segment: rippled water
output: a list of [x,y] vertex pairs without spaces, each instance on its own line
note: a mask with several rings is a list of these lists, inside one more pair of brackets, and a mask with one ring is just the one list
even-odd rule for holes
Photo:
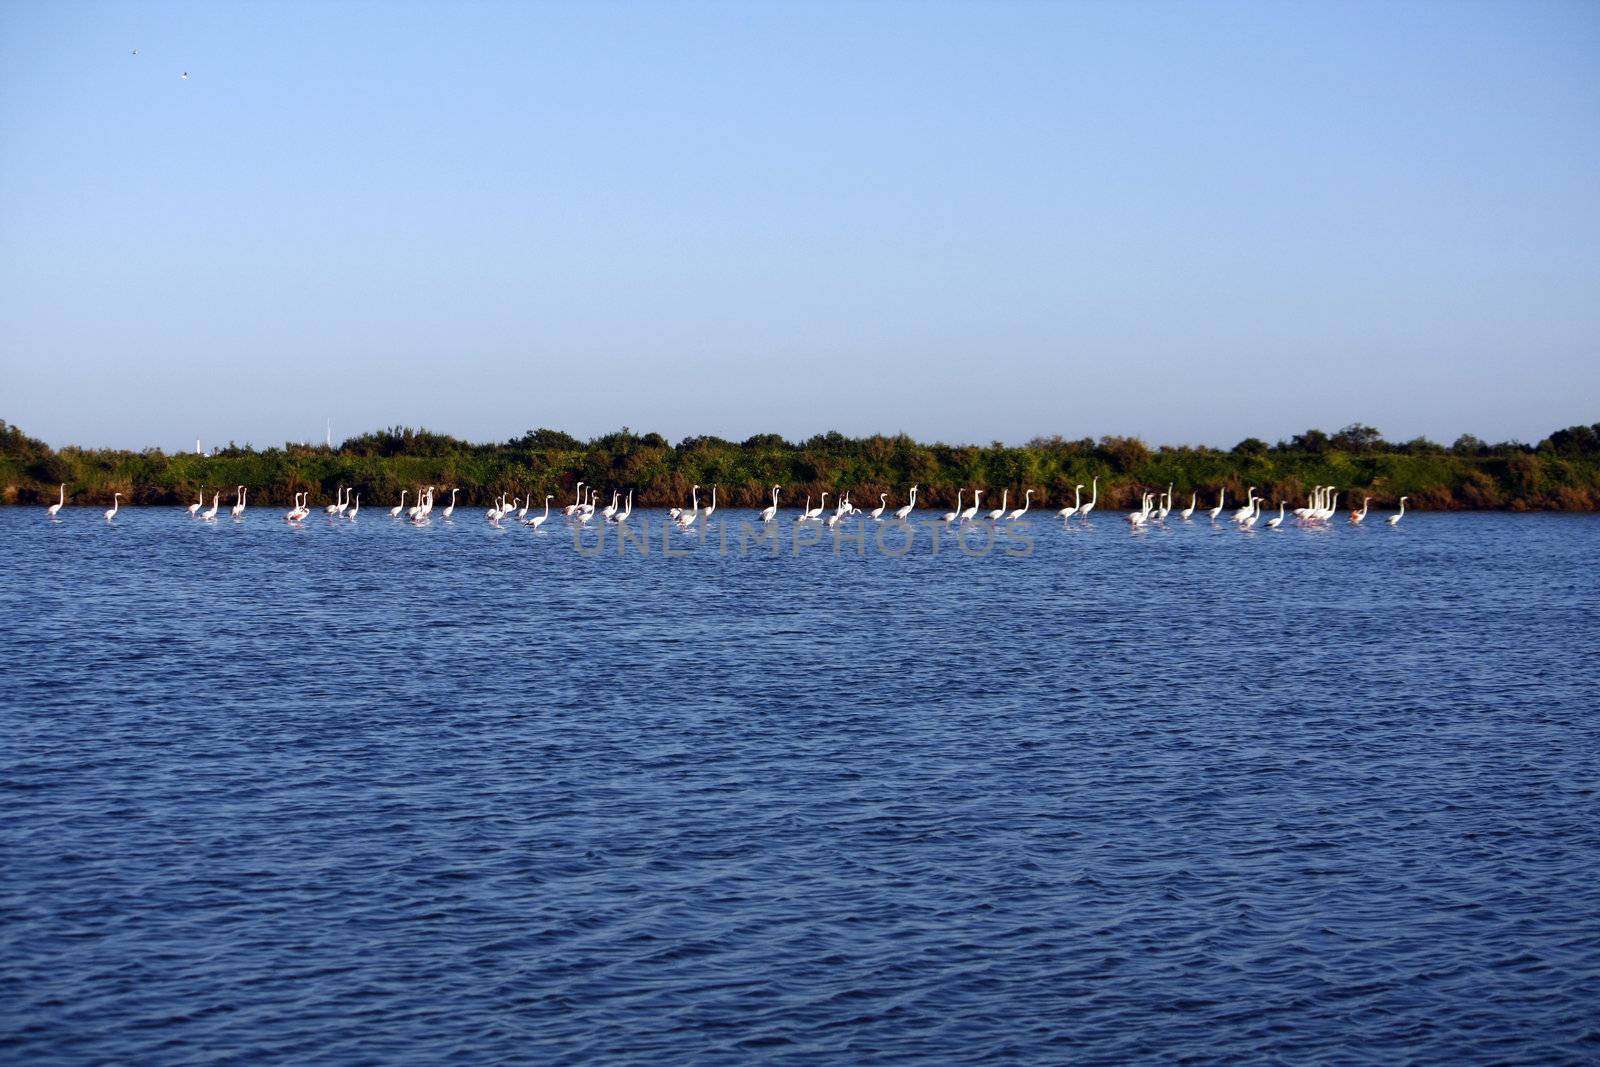
[[418,529],[377,514],[289,529],[274,512],[206,525],[172,510],[125,510],[110,527],[93,511],[0,510],[3,819],[0,829],[0,1059],[18,1063],[594,1062],[1193,1061],[1593,1061],[1600,1056],[1600,729],[1596,723],[1600,517],[1409,514],[1400,527],[1238,532],[1201,523],[1134,535],[1114,516],[1034,525],[1032,554],[972,556],[922,537],[904,557],[823,545],[740,556],[733,513],[728,552],[680,537],[650,554],[580,556],[564,530],[495,529],[473,516]]

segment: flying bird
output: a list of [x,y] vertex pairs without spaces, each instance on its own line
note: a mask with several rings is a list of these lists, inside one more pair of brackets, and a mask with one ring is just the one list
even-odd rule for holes
[[184,80],[187,80],[189,76],[186,71],[181,74],[181,78]]

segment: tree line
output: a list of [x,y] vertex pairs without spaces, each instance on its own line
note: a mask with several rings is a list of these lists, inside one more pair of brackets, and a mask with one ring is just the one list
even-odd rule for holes
[[1491,445],[1467,434],[1448,446],[1422,439],[1391,444],[1373,427],[1356,424],[1332,433],[1312,429],[1274,444],[1249,437],[1230,449],[1148,445],[1137,437],[1037,438],[1022,445],[924,444],[903,435],[853,438],[831,432],[794,443],[771,433],[736,442],[710,436],[687,437],[674,445],[658,434],[621,430],[585,441],[558,430],[538,429],[499,443],[473,443],[438,433],[398,426],[350,438],[335,446],[290,443],[262,449],[231,444],[208,455],[69,447],[56,450],[0,419],[0,503],[36,505],[53,502],[65,482],[70,504],[108,504],[116,491],[131,505],[176,505],[194,502],[202,487],[231,499],[234,485],[247,485],[252,504],[288,506],[296,492],[311,491],[313,501],[331,501],[339,485],[354,488],[366,506],[390,505],[424,485],[461,489],[462,504],[485,504],[501,495],[571,502],[576,482],[634,491],[636,507],[680,506],[688,501],[692,485],[719,486],[719,503],[732,507],[765,507],[773,484],[783,485],[785,507],[848,490],[859,507],[875,507],[882,492],[897,506],[912,483],[920,484],[919,503],[939,508],[953,504],[958,489],[984,489],[986,507],[1009,488],[1014,507],[1031,487],[1035,506],[1071,503],[1075,485],[1098,479],[1101,505],[1131,508],[1144,491],[1172,488],[1181,508],[1195,491],[1211,503],[1219,489],[1240,502],[1251,485],[1271,500],[1302,501],[1315,484],[1340,486],[1343,504],[1370,495],[1377,506],[1392,506],[1403,493],[1421,509],[1600,510],[1600,423],[1557,430],[1534,446],[1513,441]]

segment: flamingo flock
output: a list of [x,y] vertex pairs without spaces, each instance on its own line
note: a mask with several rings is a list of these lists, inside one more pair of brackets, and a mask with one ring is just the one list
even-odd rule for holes
[[[1304,506],[1289,509],[1289,501],[1278,499],[1276,515],[1263,511],[1272,504],[1249,486],[1243,506],[1237,507],[1226,520],[1242,531],[1254,528],[1265,516],[1264,529],[1279,530],[1291,519],[1298,526],[1322,526],[1338,514],[1339,487],[1321,484],[1312,488]],[[793,518],[796,524],[819,523],[833,529],[856,515],[869,522],[909,522],[916,509],[919,485],[911,485],[904,504],[890,511],[891,493],[880,492],[878,505],[869,511],[855,507],[848,491],[836,496],[832,509],[827,505],[832,492],[825,492],[814,508],[809,493]],[[1134,530],[1163,525],[1174,511],[1183,523],[1192,523],[1198,511],[1220,526],[1227,504],[1226,489],[1219,490],[1215,506],[1202,510],[1195,491],[1187,507],[1175,509],[1171,483],[1164,492],[1142,491],[1138,509],[1125,515],[1125,520]],[[598,514],[604,524],[625,524],[633,514],[633,489],[611,488],[609,503],[600,507],[601,487],[578,481],[573,501],[556,512],[574,526],[587,526]],[[982,509],[983,489],[971,489],[969,505],[967,487],[958,487],[955,507],[936,519],[945,526],[974,524],[982,519],[989,524],[1023,521],[1031,510],[1036,489],[1023,490],[1021,506],[1008,509],[1010,488],[1004,486],[998,508]],[[511,518],[536,531],[551,519],[554,494],[545,494],[541,511],[535,511],[534,495],[499,494],[484,513],[485,520],[496,527]],[[689,507],[667,509],[670,523],[682,532],[705,526],[719,509],[719,486],[715,484],[702,504],[701,485],[691,485]],[[388,517],[421,525],[431,522],[437,486],[418,486],[408,508],[406,502],[412,491],[403,489],[398,503],[387,510]],[[1055,511],[1057,518],[1087,520],[1098,504],[1098,476],[1091,479],[1089,500],[1082,499],[1083,483],[1074,486],[1074,502]],[[357,520],[361,497],[353,488],[338,485],[334,502],[322,508],[329,519]],[[215,522],[219,511],[221,490],[214,490],[208,508],[203,488],[186,510],[196,521]],[[311,514],[310,491],[298,491],[283,519],[293,525],[303,524]],[[757,512],[760,523],[772,524],[779,516],[782,485],[771,486],[771,503]],[[242,522],[248,505],[249,487],[237,485],[229,516]],[[1372,498],[1364,495],[1359,508],[1351,507],[1347,516],[1350,526],[1363,524]],[[47,506],[47,517],[57,522],[66,503],[66,484],[60,485],[58,501]],[[451,488],[448,504],[441,509],[443,520],[452,521],[461,489]],[[1391,528],[1401,523],[1409,496],[1400,497],[1398,511],[1385,519]],[[116,520],[122,491],[115,492],[112,507],[102,514],[107,522]]]

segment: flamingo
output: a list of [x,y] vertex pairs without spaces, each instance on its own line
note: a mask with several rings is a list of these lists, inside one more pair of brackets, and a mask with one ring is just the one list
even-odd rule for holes
[[246,507],[246,497],[247,491],[245,486],[240,485],[236,487],[237,500],[231,509],[231,518],[238,520],[242,517]]
[[778,500],[781,487],[775,484],[772,488],[772,504],[761,511],[760,518],[764,524],[768,524],[774,521],[778,508]]
[[197,503],[188,506],[187,510],[191,517],[195,517],[204,506],[203,491],[203,485],[199,491],[199,498]]
[[113,507],[103,513],[106,521],[112,521],[116,515],[119,507],[120,499],[120,492],[114,494],[114,500]]
[[997,522],[1005,516],[1008,499],[1009,488],[1006,486],[1003,490],[1002,502],[999,508],[988,511],[988,517],[991,523]]
[[1253,512],[1255,499],[1254,494],[1255,487],[1251,485],[1248,495],[1247,505],[1236,510],[1233,515],[1233,520],[1237,523],[1241,522]]
[[612,502],[603,511],[603,516],[607,521],[611,520],[618,510],[620,491],[614,489]]
[[346,516],[349,520],[354,521],[357,519],[360,508],[360,495],[358,492],[355,497],[355,502],[354,507],[350,508]]
[[1209,511],[1209,517],[1214,524],[1220,515],[1224,507],[1225,495],[1225,486],[1219,492],[1219,499],[1217,505]]
[[880,506],[870,511],[870,517],[875,521],[880,521],[887,505],[888,493],[880,493]]
[[573,515],[581,507],[582,501],[582,496],[581,491],[584,483],[580,481],[575,485],[575,503],[567,506],[563,508],[563,514],[567,516]]
[[1392,527],[1398,525],[1405,512],[1405,504],[1408,499],[1408,496],[1401,496],[1399,503],[1399,512],[1391,516],[1386,520],[1388,525]]
[[214,493],[213,502],[211,508],[207,511],[203,513],[201,517],[206,521],[214,521],[216,517],[218,510],[220,495],[220,491]]
[[948,524],[960,518],[961,514],[961,502],[964,489],[958,489],[958,497],[956,506],[956,510],[946,513],[942,516],[942,522]]
[[1363,503],[1359,511],[1352,509],[1349,516],[1349,522],[1353,525],[1357,525],[1361,524],[1366,516],[1370,497],[1363,497]]
[[442,517],[449,521],[454,513],[456,497],[459,492],[459,488],[452,488],[450,502],[442,512]]
[[810,514],[809,494],[806,495],[806,503],[795,520],[797,524],[803,522],[808,521]]
[[1164,522],[1171,509],[1171,496],[1173,485],[1169,482],[1169,488],[1163,498],[1163,502],[1157,509],[1157,515],[1158,521]]
[[48,507],[47,510],[48,517],[54,519],[64,505],[64,494],[65,486],[63,482],[60,487],[60,498],[58,502]]
[[1242,528],[1251,528],[1260,517],[1259,504],[1263,498],[1255,497],[1252,486],[1248,506],[1235,512],[1234,522]]
[[536,530],[540,527],[548,520],[550,511],[550,502],[553,498],[553,494],[547,494],[545,498],[543,514],[535,516],[525,521],[524,525]]
[[627,521],[631,515],[633,490],[629,489],[624,509],[607,521],[620,524]]
[[717,493],[718,487],[714,483],[711,502],[704,511],[703,517],[705,521],[709,521],[717,506]]
[[1075,487],[1075,501],[1073,506],[1061,508],[1058,512],[1058,517],[1068,518],[1075,514],[1080,510],[1081,491],[1083,487],[1079,482]]
[[389,513],[391,518],[398,518],[404,509],[404,502],[407,491],[403,490],[400,503],[391,509]]
[[918,491],[918,486],[914,485],[910,488],[908,504],[898,509],[895,513],[895,517],[902,522],[906,520],[911,513],[915,506],[916,495]]
[[1098,488],[1098,478],[1096,475],[1092,480],[1092,496],[1091,500],[1078,509],[1078,514],[1082,517],[1086,519],[1097,504]]
[[1278,516],[1268,520],[1266,524],[1268,529],[1276,529],[1281,525],[1284,520],[1284,513],[1286,506],[1286,501],[1280,501],[1280,512]]
[[336,502],[325,507],[325,511],[330,517],[340,513],[344,510],[343,501],[343,488],[341,484],[336,493]]
[[821,494],[821,502],[817,508],[808,510],[806,514],[806,518],[813,521],[819,519],[826,505],[826,499],[829,494],[825,492]]
[[697,494],[699,486],[697,484],[692,487],[692,506],[686,517],[681,511],[677,523],[685,530],[691,527],[698,517],[699,511]]
[[1193,492],[1190,506],[1179,513],[1183,521],[1190,522],[1196,509],[1197,499],[1197,492]]
[[969,522],[976,516],[983,491],[979,490],[974,490],[974,503],[961,513],[961,522]]
[[286,521],[293,523],[298,523],[305,514],[302,509],[302,498],[305,494],[298,492],[294,494],[294,505],[289,512],[285,514]]
[[1016,521],[1026,514],[1031,503],[1031,494],[1033,490],[1030,489],[1025,492],[1025,502],[1022,508],[1014,510],[1007,516],[1010,521]]

